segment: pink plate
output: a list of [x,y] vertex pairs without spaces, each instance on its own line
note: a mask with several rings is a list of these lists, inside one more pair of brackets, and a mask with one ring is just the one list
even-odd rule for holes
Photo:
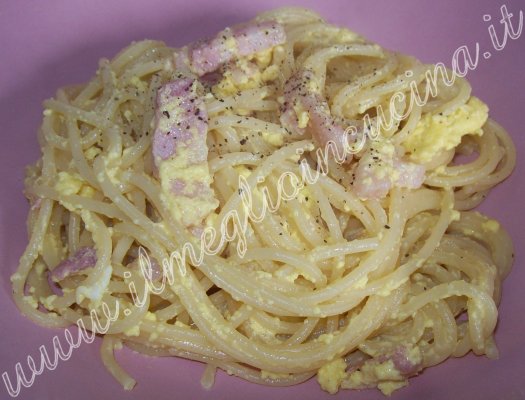
[[[26,366],[26,356],[37,355],[41,345],[51,349],[53,335],[63,338],[61,331],[41,328],[20,316],[12,300],[9,279],[27,242],[25,223],[28,207],[22,193],[24,166],[35,161],[39,155],[36,133],[42,114],[41,101],[54,95],[56,89],[63,85],[87,81],[95,72],[99,57],[110,57],[133,40],[160,39],[176,47],[213,33],[228,25],[251,18],[258,12],[283,5],[298,5],[314,9],[331,22],[349,27],[386,47],[413,55],[427,62],[441,61],[450,66],[453,52],[464,44],[473,50],[477,41],[481,47],[478,67],[468,74],[474,93],[489,104],[492,117],[509,130],[518,148],[518,164],[513,176],[494,190],[480,209],[500,221],[510,232],[516,247],[516,259],[513,271],[505,283],[496,338],[501,358],[496,361],[470,355],[461,359],[450,360],[425,372],[410,382],[410,386],[395,393],[392,399],[525,399],[525,303],[523,299],[525,277],[523,200],[525,196],[525,162],[521,156],[525,143],[522,130],[525,125],[525,35],[515,40],[509,39],[501,51],[494,50],[489,35],[489,25],[494,24],[498,37],[502,37],[500,6],[506,5],[517,27],[520,8],[525,6],[522,0],[446,0],[433,2],[412,0],[324,1],[302,0],[229,0],[225,1],[201,0],[105,0],[75,1],[69,0],[25,1],[3,0],[0,4],[0,105],[2,200],[0,210],[0,305],[0,373],[7,372],[12,380],[17,361]],[[290,388],[273,388],[257,386],[219,372],[212,391],[203,391],[199,382],[204,366],[197,363],[173,358],[158,359],[142,356],[127,350],[119,352],[118,358],[139,383],[132,392],[125,392],[104,369],[99,354],[99,342],[82,345],[68,361],[60,363],[56,370],[43,372],[29,389],[23,388],[19,398],[28,399],[205,399],[321,399],[326,398],[383,399],[377,389],[351,393],[342,391],[334,397],[320,390],[315,380]],[[0,382],[0,399],[10,398],[2,381]],[[484,21],[483,15],[491,16],[490,21]],[[491,57],[482,55],[489,50]]]

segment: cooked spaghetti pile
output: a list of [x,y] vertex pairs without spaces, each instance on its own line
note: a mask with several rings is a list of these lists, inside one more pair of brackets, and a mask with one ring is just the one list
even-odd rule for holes
[[[103,334],[102,357],[110,372],[128,389],[136,383],[115,361],[112,352],[122,344],[147,355],[184,357],[206,363],[203,386],[210,387],[217,368],[256,383],[285,386],[300,383],[315,375],[324,390],[377,387],[387,394],[407,384],[408,378],[451,357],[461,357],[469,351],[495,359],[497,351],[493,338],[502,281],[511,269],[513,253],[511,240],[497,222],[473,211],[490,189],[510,175],[515,163],[515,149],[507,133],[488,117],[488,107],[472,95],[468,82],[457,77],[451,82],[428,77],[444,73],[407,56],[388,51],[346,29],[330,25],[309,10],[283,9],[262,14],[248,23],[228,28],[213,37],[177,49],[149,40],[133,43],[110,61],[104,58],[90,83],[60,89],[54,99],[47,100],[39,140],[43,157],[27,171],[25,194],[31,202],[28,224],[30,242],[12,279],[15,299],[22,313],[43,326],[63,327],[83,321],[88,330],[95,330],[91,310],[104,322],[103,305],[119,316]],[[191,244],[196,256],[179,260]]]

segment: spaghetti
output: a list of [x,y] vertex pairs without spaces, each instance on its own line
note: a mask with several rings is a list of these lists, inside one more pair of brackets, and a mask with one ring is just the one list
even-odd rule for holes
[[[491,188],[509,176],[515,164],[514,145],[504,129],[488,118],[486,105],[470,95],[470,85],[459,77],[450,85],[439,82],[425,104],[413,100],[428,88],[427,75],[434,67],[386,50],[345,29],[329,25],[310,10],[287,8],[261,14],[252,22],[225,30],[214,38],[178,49],[148,40],[131,44],[112,60],[102,60],[96,76],[87,84],[59,89],[55,98],[46,101],[39,141],[43,157],[26,171],[25,194],[32,204],[28,219],[29,243],[12,278],[15,303],[25,316],[46,327],[66,327],[80,320],[93,331],[92,311],[121,310],[103,336],[101,356],[110,373],[128,390],[136,383],[113,358],[113,351],[123,344],[146,355],[182,357],[207,363],[202,386],[211,387],[217,368],[258,384],[284,386],[300,383],[315,375],[324,389],[334,394],[340,388],[378,388],[387,394],[407,384],[408,378],[451,357],[459,357],[469,352],[498,357],[493,337],[502,282],[512,265],[512,241],[496,221],[470,210],[480,203]],[[198,262],[184,257],[177,265],[167,262],[188,243],[199,249],[199,239],[208,241],[214,252],[203,252]]]

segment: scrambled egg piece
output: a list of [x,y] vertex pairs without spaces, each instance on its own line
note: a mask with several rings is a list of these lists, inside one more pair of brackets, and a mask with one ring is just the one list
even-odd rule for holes
[[461,141],[462,136],[470,133],[480,135],[483,133],[481,129],[488,117],[488,106],[475,97],[471,97],[468,102],[449,113],[431,114],[427,114],[423,116],[416,126],[415,130],[407,138],[403,145],[411,155],[411,160],[422,163],[429,162],[436,156],[443,151],[452,149],[458,145]]
[[[402,378],[399,372],[395,367],[394,363],[391,359],[387,361],[373,366],[374,373],[376,377],[380,380],[398,380]],[[371,366],[373,364],[368,364]]]
[[23,296],[23,298],[32,308],[37,309],[38,307],[38,303],[33,296]]
[[235,64],[233,68],[229,69],[224,72],[222,80],[213,87],[212,90],[214,94],[220,97],[226,97],[234,94],[241,90],[251,89],[261,85],[261,73],[258,68],[253,68],[253,64],[251,64],[245,59],[240,59]]
[[325,344],[329,344],[333,341],[334,337],[334,334],[331,333],[327,334],[321,334],[316,340]]
[[317,379],[322,389],[330,393],[331,394],[335,394],[338,390],[342,382],[346,379],[347,375],[346,371],[347,365],[342,358],[338,358],[322,366],[319,370],[317,374]]
[[112,273],[112,266],[108,265],[103,271],[98,281],[96,281],[93,285],[89,286],[81,286],[77,287],[76,292],[76,299],[77,303],[81,303],[85,297],[86,298],[90,299],[95,305],[99,304],[108,286],[111,279]]
[[130,79],[130,83],[136,87],[137,89],[145,91],[148,89],[148,85],[137,76],[135,75]]
[[500,228],[500,223],[499,225],[498,221],[492,219],[488,219],[488,220],[482,223],[482,227],[485,232],[490,232],[494,233],[498,232]]
[[129,337],[134,336],[139,336],[140,334],[140,326],[138,325],[136,325],[124,331],[124,334]]
[[42,297],[41,296],[40,301],[46,309],[51,310],[53,310],[54,307],[53,302],[57,299],[57,295],[52,295],[44,298]]
[[[392,163],[395,153],[395,147],[390,140],[381,137],[372,144],[370,151],[366,152],[362,157],[360,163],[373,166],[373,173],[378,179],[391,178],[392,182],[398,180],[400,175],[398,169],[394,168]],[[371,177],[367,177],[364,182],[367,185],[372,185],[373,181]]]
[[145,320],[150,321],[156,322],[157,320],[157,315],[149,311],[147,311],[144,317]]
[[[110,282],[113,270],[112,265],[108,264],[104,268],[99,277],[99,279],[89,286],[82,285],[76,288],[75,294],[76,296],[76,302],[79,304],[86,298],[90,300],[94,306],[98,306]],[[98,240],[97,227],[90,212],[86,210],[81,211],[82,220],[84,221],[86,229],[93,234],[93,237],[96,245]]]
[[[104,159],[104,164],[106,168],[106,172],[110,180],[114,185],[120,185],[120,180],[118,176],[121,159],[121,154],[115,151],[110,151]],[[100,178],[99,176],[99,180],[101,180]]]
[[176,220],[182,221],[185,226],[198,225],[202,220],[206,216],[217,208],[218,204],[218,200],[205,197],[193,197],[174,194],[172,190],[172,182],[177,179],[183,180],[189,184],[185,190],[190,192],[196,189],[194,185],[202,184],[207,187],[211,186],[212,180],[207,163],[191,164],[188,161],[187,150],[179,147],[177,157],[165,160],[160,164],[159,175],[162,189],[161,198]]
[[[225,71],[222,80],[212,88],[212,92],[219,97],[225,97],[233,95],[242,90],[252,89],[260,86],[265,82],[275,80],[278,76],[279,70],[277,65],[261,66],[266,64],[266,60],[262,62],[255,58],[256,64],[246,58],[241,58],[235,62],[232,66]],[[263,59],[269,55],[266,54],[260,57]],[[270,58],[272,53],[269,53]]]
[[64,171],[58,172],[58,179],[55,184],[54,187],[56,191],[63,195],[73,195],[78,193],[82,187],[83,183],[82,177],[76,173],[69,173]]
[[[357,370],[349,374],[347,379],[342,383],[342,387],[346,389],[353,388],[358,389],[375,385],[385,395],[390,396],[396,390],[409,384],[408,381],[395,367],[395,363],[391,360],[380,363],[374,363],[366,362]],[[417,348],[409,353],[408,359],[413,362],[421,362],[421,356]]]
[[[264,68],[268,66],[271,62],[273,55],[273,48],[268,48],[268,49],[260,51],[254,54],[253,59],[253,61],[255,61],[259,68]],[[279,48],[282,50],[282,46],[277,46],[276,49]]]
[[262,138],[269,144],[277,147],[281,147],[284,143],[284,139],[282,134],[280,133],[271,133],[264,131],[262,134]]
[[101,149],[97,147],[93,146],[92,146],[85,151],[85,156],[87,160],[92,161],[97,155],[101,153]]
[[378,388],[384,395],[389,396],[395,391],[399,389],[408,385],[408,383],[405,379],[405,381],[392,381],[382,382],[378,384]]
[[[95,194],[95,189],[88,184],[78,173],[71,173],[63,171],[58,173],[58,178],[53,188],[61,195],[65,196],[74,195],[78,195],[89,198],[93,198]],[[78,207],[61,199],[59,203],[71,212],[76,212]]]

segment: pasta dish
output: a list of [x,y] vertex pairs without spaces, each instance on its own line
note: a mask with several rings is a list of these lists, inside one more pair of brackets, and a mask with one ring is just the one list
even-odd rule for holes
[[110,60],[102,58],[95,76],[87,83],[59,89],[55,97],[44,102],[43,121],[38,136],[42,157],[26,170],[25,195],[31,204],[28,219],[29,243],[12,278],[14,299],[22,314],[44,327],[78,326],[102,336],[101,357],[109,372],[128,390],[136,382],[114,358],[114,351],[124,345],[145,355],[187,358],[205,363],[202,386],[211,388],[217,368],[257,384],[284,386],[297,384],[316,376],[323,390],[378,388],[387,395],[404,386],[424,369],[469,352],[495,359],[498,353],[494,338],[502,282],[513,265],[512,241],[498,222],[473,210],[493,187],[510,175],[515,163],[515,147],[504,129],[488,117],[488,106],[472,95],[468,81],[439,65],[425,65],[414,58],[384,49],[347,29],[328,24],[318,15],[305,9],[285,8],[262,13],[251,21],[228,28],[211,37],[176,49],[153,39],[133,43]]

